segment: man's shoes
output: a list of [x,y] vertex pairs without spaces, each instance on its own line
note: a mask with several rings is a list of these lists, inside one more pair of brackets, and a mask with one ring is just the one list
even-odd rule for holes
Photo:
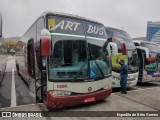
[[127,94],[127,92],[124,92],[124,94]]
[[127,94],[127,92],[120,91],[121,94]]

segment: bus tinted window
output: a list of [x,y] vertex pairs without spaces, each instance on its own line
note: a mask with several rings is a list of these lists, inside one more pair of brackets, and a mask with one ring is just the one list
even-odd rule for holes
[[51,32],[57,33],[70,34],[80,35],[84,35],[84,32],[82,24],[80,20],[73,19],[69,18],[54,16],[50,16],[49,18],[48,16],[48,28],[50,31]]
[[107,28],[106,30],[105,28],[107,35],[108,38],[112,38],[114,36],[114,32],[111,30]]
[[107,35],[110,37],[116,37],[121,39],[125,42],[127,49],[135,49],[135,46],[131,38],[127,32],[117,29],[108,28],[107,30],[106,28]]
[[89,22],[84,21],[83,23],[85,28],[86,34],[86,36],[99,38],[103,38],[106,39],[106,35],[104,29],[105,28],[101,25]]
[[[71,40],[61,40],[57,42],[56,43],[54,47],[53,54],[50,58],[50,78],[54,79],[58,78],[58,79],[62,78],[61,79],[65,78],[64,79],[70,78],[71,79],[75,78],[78,73],[82,67],[86,66],[79,74],[78,78],[83,78],[87,77],[87,68],[86,64],[87,54],[86,50],[85,41],[83,40],[75,40],[77,41]],[[82,50],[82,45],[85,48],[83,49]]]
[[106,39],[106,35],[104,31],[104,27],[102,25],[90,22],[85,21],[81,22],[81,20],[74,19],[70,18],[61,17],[53,16],[49,16],[48,19],[48,30],[49,28],[50,32],[59,33],[68,34],[81,35],[85,35],[86,33],[86,36],[100,38]]
[[[97,77],[107,76],[107,75],[111,74],[111,70],[110,57],[106,49],[107,48],[103,48],[97,45],[89,44],[89,48],[90,54],[89,52],[90,58],[90,60],[88,59],[87,54],[86,48],[86,44],[84,40],[61,40],[57,42],[56,43],[54,47],[53,54],[50,58],[50,76],[48,76],[52,79],[65,80],[70,79],[74,79],[76,76],[76,79],[81,79],[88,78],[90,75],[90,78]],[[86,61],[89,61],[90,67],[90,73],[88,73],[88,62]],[[94,72],[94,75],[92,75],[92,72]]]
[[118,50],[121,51],[122,47],[121,46],[120,41],[119,41],[114,38],[113,37],[112,41],[117,44]]

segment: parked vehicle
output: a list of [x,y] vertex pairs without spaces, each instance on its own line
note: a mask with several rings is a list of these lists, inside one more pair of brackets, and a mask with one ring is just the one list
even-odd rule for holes
[[156,43],[151,42],[141,41],[136,40],[134,41],[136,48],[137,46],[137,49],[140,61],[139,70],[139,77],[138,81],[141,82],[149,82],[160,81],[160,49]]
[[[110,95],[112,91],[111,84],[112,79],[111,70],[111,54],[110,45],[108,41],[107,43],[107,38],[103,24],[95,21],[80,17],[71,15],[58,13],[46,12],[39,17],[24,35],[20,41],[26,42],[27,46],[24,47],[24,55],[20,56],[16,59],[17,72],[25,79],[29,86],[30,95],[37,101],[41,100],[44,102],[48,109],[59,109],[72,106],[105,99]],[[106,60],[106,55],[109,60]]]
[[128,33],[123,30],[118,29],[109,27],[107,27],[105,28],[108,38],[112,39],[112,42],[115,42],[117,44],[118,48],[118,55],[114,56],[112,56],[112,71],[113,79],[112,83],[113,87],[120,87],[120,70],[119,72],[120,66],[119,61],[122,57],[128,65],[128,71],[127,86],[132,86],[137,84],[139,71],[138,62],[138,56],[136,48],[133,41],[129,35]]

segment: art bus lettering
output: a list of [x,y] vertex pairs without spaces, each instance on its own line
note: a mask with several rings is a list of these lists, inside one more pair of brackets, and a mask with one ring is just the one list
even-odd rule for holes
[[96,34],[103,35],[103,28],[101,27],[89,25],[88,24],[88,28],[87,33],[91,33],[92,35],[92,33]]
[[66,21],[64,21],[64,20],[60,22],[56,25],[51,25],[49,26],[49,30],[54,31],[58,28],[62,29],[60,30],[65,30],[76,31],[78,27],[81,23],[76,22]]
[[[55,24],[49,25],[49,29],[50,31],[54,31],[59,28],[59,29],[63,30],[76,31],[77,29],[81,24],[82,23],[74,22],[61,20],[63,21],[59,22],[56,26]],[[98,35],[96,34],[103,35],[103,31],[104,32],[102,27],[95,26],[91,25],[88,25],[87,33],[93,34]]]

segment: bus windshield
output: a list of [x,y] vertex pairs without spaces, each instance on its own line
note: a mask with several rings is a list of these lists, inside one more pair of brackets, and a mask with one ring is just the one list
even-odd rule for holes
[[[97,78],[109,75],[110,73],[111,75],[110,57],[108,54],[107,50],[95,45],[89,44],[88,43],[89,51],[88,53],[87,53],[86,48],[86,41],[82,40],[61,40],[57,42],[56,43],[54,47],[52,55],[50,58],[50,79],[57,79],[61,80],[66,79],[64,80],[71,79],[75,79],[73,78],[80,79],[93,78]],[[87,54],[89,54],[91,54],[88,56],[87,58]],[[90,72],[89,70],[90,67]]]
[[136,72],[138,69],[139,60],[138,62],[138,56],[134,43],[128,33],[124,31],[120,30],[116,32],[115,33],[115,39],[116,37],[121,39],[125,42],[127,50],[128,60],[128,72],[131,73]]
[[143,47],[147,47],[151,53],[159,53],[160,51],[160,49],[157,44],[150,43],[146,43],[142,42],[141,45]]
[[122,30],[118,29],[110,28],[106,28],[106,30],[108,37],[111,37],[120,41],[121,40],[125,42],[127,50],[128,49],[135,49],[135,47],[134,43],[128,33]]
[[121,53],[122,51],[122,44],[121,46],[122,42],[122,39],[121,41],[117,39],[113,38],[112,37],[112,41],[117,44],[118,49],[118,53]]
[[138,55],[136,50],[129,50],[131,51],[127,51],[128,55],[128,69],[129,73],[131,73],[137,71],[139,67],[139,60]]
[[99,24],[96,24],[91,22],[68,18],[59,17],[55,16],[54,18],[53,16],[48,18],[48,27],[51,33],[52,43],[52,55],[50,56],[49,63],[49,79],[52,81],[66,81],[70,80],[73,81],[95,79],[101,78],[106,76],[111,75],[111,69],[110,56],[104,44],[106,41],[106,37],[103,26]]
[[126,44],[126,48],[129,49],[135,49],[134,43],[128,33],[123,31],[117,31],[119,32],[115,32],[115,37],[122,39],[125,43]]
[[[124,42],[126,46],[127,50],[128,62],[128,69],[129,73],[132,73],[138,70],[138,65],[139,63],[138,56],[134,43],[128,33],[122,30],[113,28],[107,28],[105,29],[107,34],[109,38],[112,38],[112,41],[116,43],[118,47],[118,52],[121,53],[122,51],[121,41],[122,42]],[[116,72],[120,72],[121,71],[117,71],[117,68],[113,68],[112,70]]]

